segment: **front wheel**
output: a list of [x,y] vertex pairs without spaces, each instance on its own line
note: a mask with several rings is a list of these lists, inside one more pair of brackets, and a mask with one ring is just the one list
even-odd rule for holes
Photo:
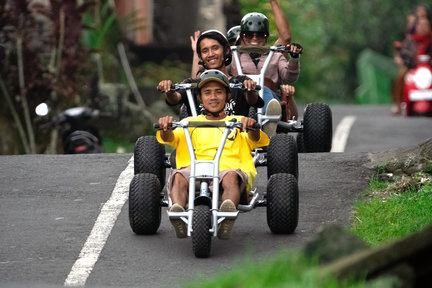
[[296,179],[293,175],[284,173],[275,174],[270,177],[267,187],[267,223],[272,233],[279,234],[293,234],[298,224],[299,206],[299,197],[298,184]]
[[202,258],[206,258],[209,256],[211,248],[211,235],[210,231],[211,225],[211,211],[207,205],[197,205],[194,209],[193,215],[192,226],[192,239],[193,251],[196,257]]
[[129,220],[132,230],[137,234],[155,234],[160,226],[161,220],[161,205],[160,207],[161,193],[162,188],[156,175],[148,173],[135,174],[130,184],[129,195]]

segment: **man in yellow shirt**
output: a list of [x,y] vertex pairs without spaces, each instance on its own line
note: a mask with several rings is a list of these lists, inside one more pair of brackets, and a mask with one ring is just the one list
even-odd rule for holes
[[[205,71],[201,76],[198,86],[199,92],[198,99],[203,105],[206,113],[197,117],[188,117],[182,121],[229,121],[234,118],[242,122],[242,132],[235,130],[226,141],[220,161],[220,171],[219,175],[222,191],[220,211],[227,212],[235,212],[240,201],[241,193],[245,193],[250,190],[256,175],[256,171],[251,154],[252,149],[269,145],[269,137],[259,129],[251,129],[256,122],[254,119],[241,116],[227,116],[224,112],[225,105],[230,96],[228,77],[220,71],[215,69]],[[176,165],[179,169],[172,170],[167,183],[167,190],[173,204],[170,209],[171,212],[183,212],[188,198],[188,181],[190,174],[190,161],[183,129],[172,130],[173,116],[166,116],[159,119],[160,129],[157,134],[158,141],[164,144],[168,144],[176,148]],[[219,145],[223,130],[212,128],[188,128],[190,133],[197,160],[210,160],[214,158],[215,152]],[[218,230],[218,239],[229,239],[234,223],[234,219],[225,219]],[[186,237],[187,232],[186,225],[181,219],[172,219],[171,221],[176,231],[177,237],[181,238]],[[160,86],[159,90],[167,92],[170,88]]]

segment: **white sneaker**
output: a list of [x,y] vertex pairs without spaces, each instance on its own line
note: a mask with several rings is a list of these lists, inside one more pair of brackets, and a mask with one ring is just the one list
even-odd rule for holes
[[[217,236],[219,239],[226,240],[230,238],[235,219],[225,219],[220,223],[218,227]],[[237,209],[234,203],[229,199],[223,201],[220,207],[219,211],[224,212],[235,212],[238,210]]]
[[[265,113],[265,115],[272,116],[280,116],[282,112],[282,109],[280,104],[278,100],[274,99],[273,99],[268,102]],[[278,120],[274,120],[276,121],[270,121],[263,125],[263,129],[262,129],[267,135],[269,137],[276,135]]]

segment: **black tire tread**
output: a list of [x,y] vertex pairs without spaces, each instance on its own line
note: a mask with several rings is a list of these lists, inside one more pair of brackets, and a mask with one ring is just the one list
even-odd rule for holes
[[278,134],[270,138],[270,143],[267,149],[267,177],[270,178],[273,174],[282,173],[286,173],[294,175],[297,180],[298,176],[298,154],[296,141],[293,135],[287,134]]
[[267,223],[272,233],[277,234],[293,234],[298,224],[299,206],[299,194],[297,181],[293,175],[284,173],[275,174],[270,177],[267,187]]
[[211,227],[211,211],[207,205],[197,205],[194,209],[192,224],[192,239],[193,251],[196,257],[202,258],[206,258],[209,256],[211,248],[211,234],[209,230]]
[[148,173],[135,174],[129,186],[129,220],[131,228],[136,234],[143,235],[156,233],[161,223],[161,209],[160,202],[162,189],[159,181],[156,175]]
[[140,136],[136,142],[134,150],[134,174],[146,173],[150,173],[155,174],[158,178],[160,182],[162,187],[163,187],[165,183],[166,171],[164,162],[165,154],[165,149],[164,145],[158,142],[155,136]]
[[332,114],[330,108],[327,104],[323,103],[311,103],[306,106],[304,116],[304,131],[303,135],[304,141],[304,146],[305,152],[311,153],[320,152],[330,152],[331,148],[332,140]]
[[305,152],[304,143],[304,137],[303,132],[298,132],[296,139],[297,145],[298,153],[303,153]]

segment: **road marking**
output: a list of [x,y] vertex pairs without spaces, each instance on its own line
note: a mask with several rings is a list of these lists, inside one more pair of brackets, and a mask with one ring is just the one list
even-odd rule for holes
[[353,116],[346,116],[341,120],[336,129],[334,136],[332,140],[332,147],[331,152],[344,152],[346,144],[350,131],[351,128],[357,117]]
[[91,232],[69,274],[64,283],[64,286],[75,287],[79,287],[84,286],[98,259],[101,252],[122,209],[128,198],[129,186],[134,174],[133,163],[133,155],[129,160],[126,168],[120,175],[112,192],[110,199],[104,204]]

